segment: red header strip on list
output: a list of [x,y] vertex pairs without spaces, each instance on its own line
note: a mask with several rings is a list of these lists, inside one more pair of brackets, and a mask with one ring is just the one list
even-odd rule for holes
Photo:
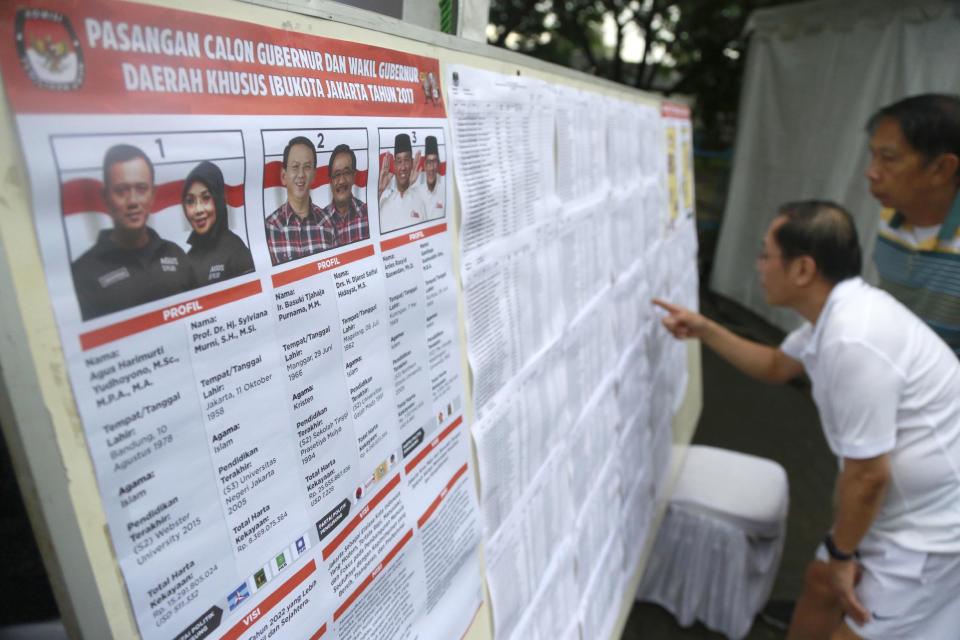
[[176,320],[200,313],[261,293],[262,289],[259,279],[205,296],[192,299],[91,331],[79,335],[82,350],[88,350],[128,336],[136,334]]
[[398,473],[393,477],[381,491],[377,493],[374,497],[344,528],[327,546],[323,548],[322,555],[323,560],[326,561],[344,541],[359,525],[365,517],[371,513],[400,482],[400,474]]
[[662,117],[682,119],[690,119],[691,115],[691,109],[686,105],[668,102],[662,103],[661,112]]
[[384,558],[378,565],[337,609],[334,614],[334,621],[338,620],[379,574],[396,556],[409,541],[412,537],[413,531],[411,528],[397,544]]
[[424,458],[456,429],[462,422],[462,416],[458,416],[443,432],[428,445],[423,448],[404,468],[408,475]]
[[430,228],[420,230],[406,234],[381,242],[381,251],[388,251],[410,243],[415,242],[445,232],[448,226],[444,223]]
[[259,604],[223,635],[220,640],[235,640],[245,633],[254,623],[265,618],[266,614],[303,582],[316,570],[315,560],[311,560],[299,570],[276,590],[269,595]]
[[310,638],[310,640],[317,640],[323,636],[327,630],[327,626],[325,622],[316,633],[314,633]]
[[442,491],[418,520],[418,529],[422,529],[423,527],[439,506],[443,500],[448,494],[460,478],[466,473],[468,467],[465,463],[454,475]]
[[371,244],[333,256],[314,261],[283,272],[272,275],[272,282],[275,289],[329,270],[337,268],[373,255],[375,251]]

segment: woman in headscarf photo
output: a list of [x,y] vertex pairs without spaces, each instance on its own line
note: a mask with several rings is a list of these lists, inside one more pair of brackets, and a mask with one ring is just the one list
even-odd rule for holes
[[225,183],[221,169],[209,161],[203,161],[189,173],[184,183],[181,201],[185,216],[193,230],[187,241],[191,247],[187,254],[190,259],[199,286],[229,279],[253,271],[254,267],[251,253],[240,237],[228,228],[228,215],[225,197]]

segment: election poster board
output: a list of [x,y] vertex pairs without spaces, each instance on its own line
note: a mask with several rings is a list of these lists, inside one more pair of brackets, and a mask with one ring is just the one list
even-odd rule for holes
[[36,1],[0,6],[0,66],[26,166],[36,239],[84,440],[95,472],[109,534],[139,633],[145,638],[449,638],[463,635],[483,600],[478,557],[479,521],[467,427],[452,255],[449,134],[437,59],[188,12],[105,0],[52,2]]

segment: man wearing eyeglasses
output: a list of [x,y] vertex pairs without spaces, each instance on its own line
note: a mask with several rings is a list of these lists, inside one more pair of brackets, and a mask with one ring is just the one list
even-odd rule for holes
[[347,144],[339,144],[333,151],[329,159],[328,167],[332,202],[322,210],[331,221],[335,232],[337,247],[368,239],[369,229],[367,205],[353,194],[356,172],[356,155]]
[[788,640],[873,640],[888,639],[947,640],[957,637],[960,606],[960,365],[946,343],[924,322],[886,292],[870,286],[860,278],[861,252],[852,216],[836,203],[815,200],[784,204],[768,228],[757,268],[768,304],[792,309],[807,321],[777,348],[752,342],[697,313],[663,301],[654,301],[669,313],[661,322],[677,339],[697,338],[746,374],[769,383],[785,383],[805,370],[810,378],[824,436],[839,463],[834,503],[834,522],[808,569],[787,636]]
[[425,140],[424,169],[422,180],[418,180],[418,185],[422,190],[427,204],[426,219],[442,219],[445,214],[445,189],[443,176],[439,173],[440,164],[438,142],[436,136],[427,136]]
[[316,150],[311,140],[300,135],[291,139],[284,150],[280,181],[287,190],[287,201],[265,219],[267,243],[273,266],[337,247],[337,235],[333,223],[321,208],[311,202],[310,192],[316,173]]

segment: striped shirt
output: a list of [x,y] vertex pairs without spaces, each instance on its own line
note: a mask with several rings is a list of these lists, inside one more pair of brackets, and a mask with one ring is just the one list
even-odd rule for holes
[[310,202],[308,215],[301,219],[287,201],[265,219],[266,238],[272,262],[276,265],[337,247],[336,233],[333,223],[323,210]]
[[347,216],[342,216],[333,203],[323,209],[323,213],[331,220],[335,233],[337,246],[342,246],[369,238],[369,228],[367,204],[352,196]]
[[874,260],[880,277],[879,286],[890,293],[922,319],[947,342],[960,358],[960,197],[958,197],[944,223],[930,227],[918,227],[906,222],[902,213],[886,210],[882,212]]

